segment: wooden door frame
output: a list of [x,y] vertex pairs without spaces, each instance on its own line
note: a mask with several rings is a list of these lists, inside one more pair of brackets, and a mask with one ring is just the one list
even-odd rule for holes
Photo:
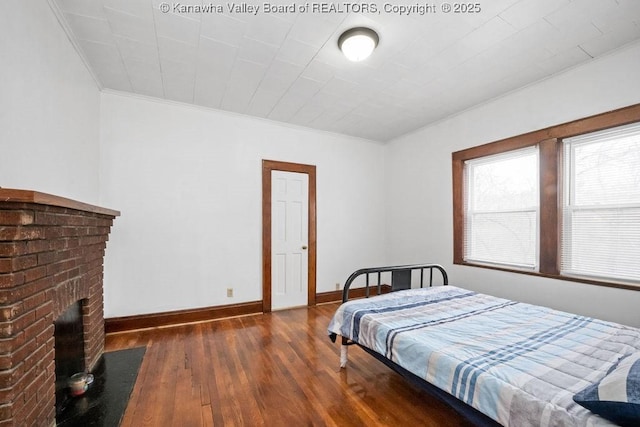
[[272,302],[272,285],[271,281],[272,265],[271,261],[272,251],[271,227],[272,219],[271,205],[272,185],[272,170],[307,174],[309,178],[308,183],[309,188],[308,209],[308,306],[316,305],[316,165],[310,165],[268,160],[263,159],[262,164],[262,268],[263,312],[271,312]]

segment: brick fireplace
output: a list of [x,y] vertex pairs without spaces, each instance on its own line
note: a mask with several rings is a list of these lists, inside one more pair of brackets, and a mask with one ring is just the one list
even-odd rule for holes
[[54,321],[72,305],[79,302],[81,308],[84,355],[84,369],[90,371],[100,359],[104,350],[103,282],[103,260],[109,233],[114,219],[120,212],[34,191],[0,189],[0,426],[51,426],[55,424],[56,383],[55,368]]

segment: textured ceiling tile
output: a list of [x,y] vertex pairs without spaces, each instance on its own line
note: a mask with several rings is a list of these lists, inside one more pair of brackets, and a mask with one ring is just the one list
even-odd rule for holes
[[638,24],[628,23],[623,23],[606,33],[582,43],[580,43],[580,47],[591,56],[594,57],[601,55],[615,48],[640,38],[640,20]]
[[98,76],[105,86],[112,89],[125,92],[132,92],[132,87],[128,78],[125,73],[121,72],[118,70],[114,70],[107,68],[99,68]]
[[[482,11],[480,15],[487,17],[495,16],[507,10],[515,4],[522,0],[494,0],[489,2],[482,2],[481,5]],[[455,16],[453,13],[451,16]],[[563,1],[559,0],[557,1]]]
[[385,80],[385,76],[395,81],[397,77],[395,76],[389,76],[382,73],[379,70],[369,67],[369,64],[358,64],[354,67],[344,67],[334,68],[334,76],[335,78],[356,84],[367,84],[373,81]]
[[100,43],[88,40],[81,40],[79,42],[83,49],[84,54],[86,55],[89,61],[99,66],[98,68],[109,68],[113,69],[119,66],[122,67],[122,60],[120,52],[115,44],[108,44]]
[[182,63],[189,64],[193,69],[195,63],[194,61],[198,47],[196,45],[184,43],[180,41],[164,37],[158,37],[158,49],[160,58]]
[[105,19],[103,8],[103,2],[99,0],[56,0],[56,3],[60,9],[64,12],[72,14],[96,18],[99,19]]
[[239,46],[245,34],[248,24],[243,21],[227,15],[207,14],[202,19],[201,35],[208,38],[212,39],[234,46]]
[[104,4],[105,8],[115,9],[128,14],[134,15],[147,21],[151,21],[153,18],[153,5],[151,1],[147,0],[104,0]]
[[[347,112],[352,110],[368,99],[366,95],[360,93],[353,89],[349,90],[348,93],[344,94],[331,93],[326,91],[324,86],[320,91],[318,91],[314,97],[314,101],[328,109],[338,109]],[[388,102],[389,97],[387,97]]]
[[200,34],[200,21],[193,20],[182,16],[170,13],[162,13],[156,10],[154,16],[156,32],[159,37],[169,38],[193,45],[197,45]]
[[244,112],[248,106],[262,79],[266,70],[263,65],[243,60],[237,59],[234,64],[221,105],[222,108],[231,111],[240,112]]
[[320,18],[313,14],[300,14],[288,33],[288,37],[312,46],[317,49],[321,47],[330,40],[332,36],[336,31],[338,27],[338,23],[336,22]]
[[293,83],[303,72],[304,68],[300,66],[275,59],[268,69],[264,77],[263,82],[270,90],[280,90],[282,93],[286,92]]
[[265,118],[267,117],[283,95],[281,91],[273,90],[270,89],[261,85],[254,93],[248,107],[248,113],[255,116]]
[[131,91],[132,89],[128,76],[120,55],[119,51],[115,45],[109,45],[90,41],[80,40],[80,44],[86,57],[92,64],[96,64],[96,73],[102,82],[106,82],[104,86],[116,90],[127,91]]
[[329,110],[325,110],[325,111],[310,122],[310,126],[317,128],[330,130],[335,132],[335,123],[340,120],[343,116],[349,112],[349,110],[345,111],[338,109],[333,109]]
[[74,34],[77,39],[90,41],[105,44],[113,44],[115,43],[112,31],[108,21],[105,19],[100,19],[92,17],[70,14],[65,14],[65,18],[70,26]]
[[114,38],[122,58],[126,61],[129,58],[156,64],[159,64],[158,46],[155,44],[146,44],[139,41],[116,35]]
[[239,59],[237,59],[234,64],[229,80],[230,84],[239,85],[256,86],[262,79],[267,69],[264,65],[250,61]]
[[572,47],[578,46],[587,41],[600,37],[602,33],[597,27],[590,22],[578,23],[580,22],[575,22],[563,27],[559,29],[554,38],[546,39],[540,44],[551,52],[555,54],[566,50]]
[[[156,0],[151,0],[152,9],[154,14],[161,13],[169,15],[173,14],[181,17],[197,21],[200,21],[203,15],[202,11],[196,11],[194,7],[202,6],[205,2],[201,0],[189,0],[184,2],[178,1]],[[132,0],[135,2],[149,2],[149,0]],[[218,3],[206,1],[207,5],[215,5]],[[115,0],[126,2],[127,0]],[[163,7],[167,7],[168,4],[168,9],[163,9]],[[204,13],[205,17],[208,13]]]
[[598,16],[609,12],[618,6],[616,0],[581,0],[572,2],[545,17],[544,19],[559,29],[569,27],[575,28],[578,26],[589,23]]
[[442,71],[447,72],[472,58],[483,51],[467,46],[465,40],[460,40],[452,46],[446,49],[432,60]]
[[379,102],[373,101],[371,102],[367,102],[362,104],[355,109],[354,108],[354,112],[362,116],[368,117],[375,116],[375,117],[384,115],[386,111],[386,105]]
[[557,72],[557,70],[563,70],[591,59],[591,56],[587,54],[584,50],[579,47],[574,47],[553,56],[545,60],[537,62],[538,66],[545,71],[547,75],[550,75]]
[[237,48],[221,42],[203,37],[201,37],[198,46],[197,58],[198,64],[203,64],[211,68],[222,70],[227,70],[227,74],[223,77],[226,79],[233,66],[234,61],[237,55],[238,50]]
[[[604,33],[615,32],[619,27],[634,26],[640,26],[640,1],[634,0],[620,0],[616,7],[610,9],[605,12],[593,17],[591,21],[598,29]],[[637,19],[629,21],[629,17],[639,17]]]
[[[636,0],[618,0],[619,9],[625,12],[625,16],[629,17],[630,16],[634,17],[640,16],[640,3]],[[635,22],[637,23],[637,19]]]
[[435,43],[431,43],[431,40],[425,40],[420,38],[416,38],[407,44],[406,44],[404,49],[398,52],[394,57],[394,61],[405,68],[414,69],[421,69],[429,64],[430,61],[442,51]]
[[294,93],[301,98],[309,99],[315,95],[323,86],[323,84],[314,80],[300,77],[292,84],[287,93]]
[[289,92],[282,97],[271,111],[268,116],[269,119],[281,121],[290,121],[293,116],[303,107],[308,100],[308,98],[297,94],[293,92]]
[[169,99],[182,102],[193,103],[194,99],[195,69],[183,63],[161,58],[161,66],[163,78],[163,85],[165,96]]
[[335,72],[335,68],[318,60],[312,60],[307,66],[302,73],[302,77],[308,78],[324,83],[328,81],[334,76]]
[[384,95],[385,94],[403,98],[410,98],[416,95],[420,90],[420,86],[417,85],[405,79],[398,79],[394,84],[386,88],[382,91]]
[[484,24],[480,27],[469,34],[462,39],[465,46],[477,52],[480,52],[503,41],[517,32],[516,28],[511,25],[500,17],[495,17]]
[[355,83],[351,82],[337,78],[333,78],[326,83],[322,89],[322,92],[335,96],[340,97],[347,97],[350,95],[354,94],[355,88]]
[[266,67],[269,66],[278,52],[278,46],[267,44],[260,41],[245,37],[244,37],[240,44],[238,52],[238,58],[258,63]]
[[[487,52],[475,59],[481,60],[489,57],[489,66],[484,68],[486,74],[493,76],[496,79],[502,79],[507,77],[512,74],[522,75],[521,70],[527,67],[537,67],[538,62],[547,60],[554,55],[544,48],[539,46],[534,46],[528,48],[512,52],[510,56],[506,57],[500,55],[500,46]],[[513,45],[504,48],[512,48]],[[500,93],[498,92],[493,96],[496,96]]]
[[[294,7],[292,8],[292,2],[260,2],[261,7],[260,8],[261,14],[267,15],[286,21],[290,22],[292,24],[297,20],[300,15],[299,10]],[[277,9],[276,6],[283,6],[287,9]],[[267,9],[267,5],[271,6]]]
[[523,29],[533,24],[537,21],[565,6],[569,4],[571,0],[522,0],[500,13],[500,17],[518,29]]
[[[51,0],[51,6],[58,16],[62,16],[70,33],[103,87],[134,92],[305,125],[315,128],[384,141],[541,79],[640,39],[639,22],[640,0],[494,0],[481,2],[482,13],[465,15],[437,13],[410,16],[385,13],[246,13],[228,10],[230,3],[210,3],[206,0],[190,0],[186,3],[167,2],[169,10],[160,10],[164,0]],[[338,49],[337,40],[343,31],[356,26],[368,26],[379,32],[380,43],[371,57],[359,63],[349,62]],[[385,1],[373,0],[381,11]],[[209,11],[194,10],[197,5]]]
[[[429,49],[431,54],[439,53],[467,35],[477,28],[468,22],[456,18],[452,13],[451,15],[443,15],[442,20],[434,24],[434,31],[429,32],[430,37],[428,39]],[[421,39],[419,32],[417,38]]]
[[255,92],[243,85],[228,85],[220,105],[222,109],[229,111],[241,113],[247,109]]
[[278,60],[305,67],[309,64],[315,55],[316,49],[312,46],[290,38],[287,38],[282,44],[277,54],[277,58]]
[[196,73],[196,80],[194,90],[194,102],[198,105],[214,108],[220,108],[220,106],[226,90],[226,78],[218,78],[214,73],[204,69],[198,69]]
[[153,44],[156,40],[155,27],[153,21],[106,7],[104,10],[110,25],[112,33],[115,35],[124,37],[144,43],[149,44]]
[[251,38],[262,41],[265,43],[275,45],[280,45],[285,39],[292,25],[292,22],[270,15],[263,15],[258,19],[252,20],[249,24],[245,36]]
[[310,103],[306,103],[301,107],[291,119],[293,123],[304,126],[309,126],[318,116],[324,112],[324,108],[316,104]]
[[164,93],[160,67],[159,64],[152,64],[148,62],[135,59],[129,59],[125,61],[125,65],[133,91],[136,93],[159,98],[163,97]]
[[412,73],[411,69],[400,64],[394,61],[388,61],[376,70],[380,77],[384,79],[393,79],[408,78]]
[[518,72],[510,74],[498,82],[500,86],[501,91],[505,93],[521,87],[527,84],[527,82],[541,79],[547,76],[548,72],[543,68],[536,65],[529,65],[518,70]]
[[552,25],[545,20],[539,20],[534,24],[518,32],[498,45],[499,50],[495,53],[494,57],[501,57],[503,61],[508,61],[511,56],[516,55],[523,50],[527,50],[534,47],[538,47],[542,45],[551,44],[553,40],[557,40],[561,37],[561,33]]

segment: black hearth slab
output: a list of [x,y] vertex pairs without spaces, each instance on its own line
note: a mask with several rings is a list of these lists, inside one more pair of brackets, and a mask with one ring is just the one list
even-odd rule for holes
[[58,427],[115,427],[119,426],[135,383],[146,348],[141,347],[105,353],[93,373],[95,380],[84,395],[72,398],[68,405],[57,418],[56,422]]

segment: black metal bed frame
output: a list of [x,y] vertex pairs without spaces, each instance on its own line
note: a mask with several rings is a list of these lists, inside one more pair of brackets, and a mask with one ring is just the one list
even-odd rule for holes
[[382,288],[381,277],[382,273],[392,273],[391,287],[391,291],[410,289],[412,281],[412,272],[415,270],[420,270],[420,288],[424,287],[424,271],[429,269],[429,287],[433,286],[433,270],[436,269],[441,273],[443,281],[443,285],[448,285],[448,277],[446,272],[443,267],[437,264],[414,264],[408,265],[367,268],[357,270],[350,275],[346,281],[343,290],[342,302],[347,302],[349,295],[349,290],[355,279],[363,275],[366,275],[365,295],[368,299],[370,295],[370,274],[377,273],[377,295],[382,294]]
[[[412,288],[412,272],[420,269],[420,288],[424,287],[424,271],[429,269],[429,287],[433,287],[433,269],[437,270],[441,273],[443,286],[448,285],[448,276],[444,268],[437,264],[412,264],[407,265],[366,268],[357,270],[350,275],[346,281],[343,290],[342,303],[348,302],[349,296],[349,290],[354,281],[362,275],[366,275],[365,290],[365,297],[370,297],[370,274],[377,274],[376,295],[382,294],[382,288],[381,277],[383,273],[391,273],[391,292]],[[500,427],[501,425],[494,420],[450,394],[419,377],[383,356],[368,348],[346,338],[342,336],[342,345],[346,346],[355,344],[399,374],[415,386],[442,401],[453,409],[474,426],[491,427]],[[331,339],[335,342],[336,335],[332,334]]]

